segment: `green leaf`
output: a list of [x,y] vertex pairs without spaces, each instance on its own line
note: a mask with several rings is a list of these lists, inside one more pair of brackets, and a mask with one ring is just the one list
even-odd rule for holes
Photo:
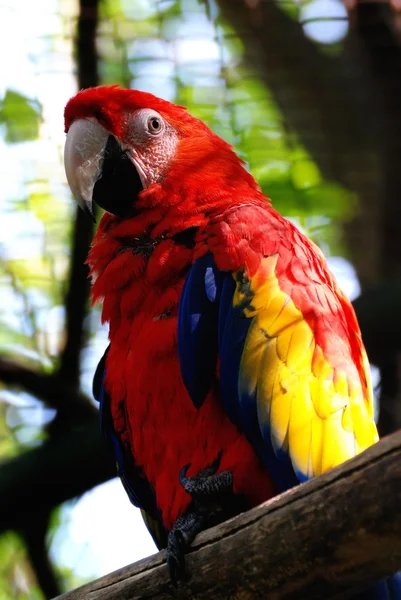
[[42,108],[39,102],[35,100],[31,100],[20,94],[12,90],[7,90],[3,99],[0,103],[0,123],[4,123],[6,131],[5,140],[9,143],[13,143],[37,139],[39,134],[39,127],[42,116]]
[[344,222],[350,220],[356,213],[358,209],[358,200],[356,195],[341,186],[335,182],[328,181],[307,189],[302,192],[303,202],[306,211],[310,214],[321,214],[327,217]]
[[321,182],[321,176],[319,170],[317,166],[313,161],[309,160],[299,160],[292,165],[291,171],[292,183],[296,189],[307,189],[319,185]]

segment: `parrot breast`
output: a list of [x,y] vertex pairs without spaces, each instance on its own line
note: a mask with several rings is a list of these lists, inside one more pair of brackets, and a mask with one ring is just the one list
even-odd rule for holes
[[179,302],[185,279],[193,261],[194,248],[187,236],[179,236],[175,239],[153,238],[131,228],[131,235],[127,236],[126,223],[106,215],[100,224],[89,259],[94,279],[93,300],[103,298],[102,319],[110,322],[110,348],[106,361],[105,388],[111,400],[111,412],[114,429],[123,446],[134,458],[135,464],[142,470],[155,492],[156,502],[165,526],[169,529],[189,505],[191,498],[180,484],[179,475],[182,468],[189,463],[188,476],[198,473],[222,455],[219,471],[230,470],[234,477],[234,491],[246,497],[251,507],[275,495],[275,488],[261,461],[244,435],[230,420],[220,402],[217,372],[202,407],[196,408],[190,397],[182,377],[177,345],[177,323]]

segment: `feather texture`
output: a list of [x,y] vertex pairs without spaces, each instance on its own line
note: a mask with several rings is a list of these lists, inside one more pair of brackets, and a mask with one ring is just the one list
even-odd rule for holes
[[[268,206],[245,205],[221,215],[205,232],[204,239],[211,253],[196,262],[187,279],[180,305],[179,324],[194,319],[194,302],[189,299],[200,295],[205,288],[208,271],[213,272],[217,290],[212,302],[196,306],[196,327],[193,333],[187,329],[179,331],[181,363],[184,381],[194,381],[187,364],[196,364],[198,368],[196,381],[203,381],[204,387],[210,379],[205,369],[201,373],[202,357],[212,357],[212,363],[216,361],[216,343],[217,339],[222,402],[228,415],[246,434],[272,474],[278,487],[284,489],[318,475],[354,456],[378,440],[378,436],[373,417],[373,401],[366,356],[352,307],[337,287],[328,270],[320,251],[291,224],[283,219]],[[209,325],[202,331],[204,321]],[[212,324],[214,318],[216,333]]]

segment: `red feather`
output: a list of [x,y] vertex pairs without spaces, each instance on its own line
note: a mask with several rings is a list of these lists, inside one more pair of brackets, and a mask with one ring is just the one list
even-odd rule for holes
[[[216,459],[220,451],[224,451],[219,470],[233,470],[236,492],[246,495],[253,506],[275,495],[275,489],[265,469],[246,438],[229,419],[221,406],[217,383],[200,409],[194,407],[182,379],[177,349],[177,316],[180,293],[188,270],[195,257],[195,251],[179,245],[167,237],[158,242],[151,228],[146,228],[155,242],[155,250],[147,261],[141,256],[135,256],[128,243],[139,234],[136,219],[124,222],[105,214],[96,235],[88,262],[95,280],[92,293],[94,300],[104,297],[102,317],[110,322],[110,335],[111,345],[107,360],[106,388],[111,398],[111,407],[114,425],[125,446],[135,457],[135,463],[142,467],[147,478],[155,489],[157,501],[166,527],[171,528],[177,518],[187,507],[191,499],[179,483],[178,474],[183,466],[190,462],[189,475],[199,472]],[[146,227],[142,219],[142,234]],[[128,222],[132,225],[130,236]]]

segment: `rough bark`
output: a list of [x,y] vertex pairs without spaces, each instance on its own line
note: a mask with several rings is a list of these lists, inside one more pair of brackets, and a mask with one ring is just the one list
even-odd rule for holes
[[346,598],[382,577],[391,574],[401,567],[401,517],[399,509],[401,498],[401,431],[383,440],[354,459],[327,473],[217,527],[204,532],[197,537],[187,558],[188,579],[176,589],[170,584],[163,552],[122,569],[78,589],[60,596],[58,600],[135,600],[148,598],[153,600],[182,599],[245,599],[266,598],[270,600]]

